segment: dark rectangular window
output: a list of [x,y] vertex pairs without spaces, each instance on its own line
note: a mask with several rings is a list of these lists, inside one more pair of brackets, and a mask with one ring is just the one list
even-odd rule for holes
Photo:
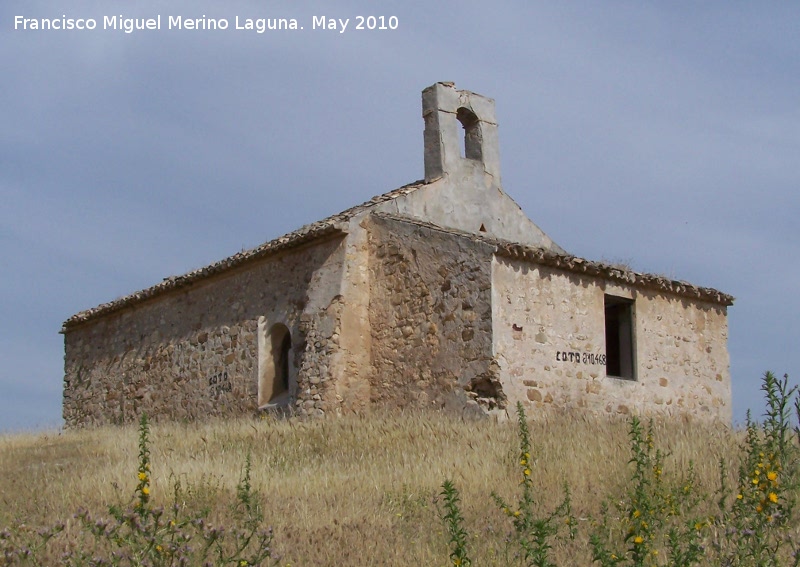
[[636,380],[635,371],[634,316],[634,300],[608,295],[604,295],[605,319],[606,361],[606,374],[610,376],[631,380]]

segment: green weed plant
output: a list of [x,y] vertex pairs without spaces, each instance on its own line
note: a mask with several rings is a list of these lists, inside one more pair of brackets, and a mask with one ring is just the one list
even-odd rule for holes
[[[797,387],[788,387],[788,376],[779,379],[768,371],[761,380],[767,406],[763,423],[753,421],[748,412],[742,462],[738,472],[736,491],[727,486],[726,464],[720,461],[720,485],[716,493],[718,513],[704,516],[699,512],[700,504],[715,495],[699,494],[695,488],[695,475],[692,463],[677,479],[667,480],[664,476],[664,461],[669,455],[656,448],[652,421],[645,427],[635,415],[629,420],[630,476],[624,494],[608,496],[602,502],[599,518],[590,520],[591,529],[587,535],[593,561],[603,567],[652,567],[666,565],[678,567],[705,565],[724,567],[800,567],[800,541],[798,534],[797,496],[800,491],[800,397]],[[513,520],[513,540],[520,550],[506,559],[506,565],[521,560],[526,566],[557,567],[550,560],[553,538],[557,536],[562,522],[567,525],[569,538],[576,538],[576,520],[571,514],[569,489],[566,485],[564,501],[549,514],[537,515],[529,430],[522,405],[518,403],[519,466],[521,470],[521,492],[514,506],[493,492],[491,496],[504,514]],[[449,499],[445,521],[449,527],[452,549],[451,560],[457,566],[466,532],[457,497]],[[451,482],[447,480],[443,494],[458,494]],[[792,426],[792,407],[797,424]]]
[[602,505],[599,522],[595,522],[589,537],[593,560],[604,567],[621,566],[640,567],[665,564],[681,567],[700,564],[703,554],[702,533],[708,522],[697,516],[696,510],[699,500],[694,491],[694,470],[691,464],[680,482],[670,486],[665,482],[663,471],[665,454],[654,447],[654,434],[652,421],[646,430],[636,416],[630,418],[629,433],[631,452],[630,464],[632,470],[626,494],[610,503],[607,499]]
[[718,494],[719,515],[714,519],[714,536],[710,542],[718,565],[773,567],[788,565],[796,567],[800,564],[800,545],[794,532],[800,522],[797,512],[797,496],[800,486],[799,461],[800,425],[791,426],[791,406],[793,400],[796,417],[800,420],[800,398],[796,387],[788,387],[788,375],[779,380],[769,371],[763,377],[761,388],[768,404],[763,425],[752,421],[748,411],[746,426],[746,436],[743,450],[745,457],[738,471],[737,490],[731,491],[722,480]]
[[[173,482],[174,497],[172,506],[167,509],[151,505],[150,429],[147,416],[143,414],[139,426],[139,451],[137,481],[132,503],[126,506],[110,505],[108,515],[96,517],[87,510],[79,510],[74,517],[80,527],[76,541],[67,542],[57,564],[69,567],[162,567],[231,566],[242,567],[266,565],[273,560],[272,530],[263,528],[263,512],[250,482],[251,460],[248,454],[237,488],[234,515],[236,522],[232,527],[214,526],[208,521],[209,509],[192,514],[182,503],[183,490],[180,481]],[[60,523],[55,526],[34,532],[19,525],[15,531],[7,530],[0,532],[0,566],[23,565],[52,565],[52,555],[45,559],[48,546],[65,533],[65,523]]]
[[576,521],[572,516],[570,494],[568,486],[564,486],[565,495],[563,500],[552,512],[542,515],[538,514],[533,477],[535,462],[531,454],[531,443],[527,420],[522,403],[518,401],[517,406],[519,449],[518,462],[521,490],[515,505],[510,504],[497,493],[492,492],[491,496],[501,511],[512,520],[514,531],[511,539],[519,548],[518,555],[526,566],[545,567],[555,567],[550,558],[553,538],[558,535],[562,526],[566,526],[568,537],[573,538]]
[[449,544],[452,550],[449,557],[454,567],[465,567],[473,564],[469,557],[467,547],[467,542],[469,535],[464,526],[465,521],[459,507],[460,497],[459,492],[451,480],[445,480],[442,486],[443,509],[441,516],[444,522],[450,537]]
[[[540,515],[535,497],[534,476],[535,458],[533,460],[529,429],[523,405],[519,402],[517,406],[519,449],[517,459],[520,477],[520,491],[515,504],[511,504],[498,494],[492,491],[491,496],[497,506],[513,525],[513,531],[507,541],[511,549],[506,549],[505,559],[506,565],[519,564],[532,567],[556,567],[550,558],[553,539],[562,534],[562,526],[566,527],[566,537],[574,539],[577,520],[572,516],[570,494],[568,486],[564,485],[565,495],[561,503],[550,513]],[[458,491],[448,479],[443,485],[443,493],[447,514],[443,516],[451,537],[450,543],[454,551],[449,555],[453,565],[465,565],[466,554],[465,545],[468,536],[459,507]]]
[[[537,491],[552,490],[553,486],[537,486],[536,462],[524,409],[517,404],[518,447],[513,450],[515,475],[519,477],[518,492],[513,498],[493,492],[488,496],[509,531],[503,547],[490,540],[487,551],[477,548],[484,540],[473,536],[461,509],[461,495],[451,479],[441,485],[439,519],[446,528],[448,564],[456,567],[473,565],[476,557],[492,558],[493,564],[556,567],[553,550],[558,543],[561,558],[574,549],[577,555],[587,554],[600,567],[710,566],[725,567],[800,567],[800,518],[797,501],[800,490],[800,396],[797,387],[789,387],[787,375],[780,379],[768,371],[761,380],[767,408],[760,424],[748,415],[739,460],[732,466],[723,460],[719,464],[719,487],[710,495],[698,489],[692,464],[672,475],[663,472],[671,455],[658,448],[654,425],[632,417],[628,423],[629,460],[627,481],[620,493],[606,494],[596,518],[589,514],[580,531],[572,512],[569,486],[564,486],[564,499],[552,510],[542,510]],[[272,529],[264,529],[264,512],[251,480],[251,458],[248,452],[237,486],[226,525],[215,524],[212,506],[197,506],[198,501],[213,502],[200,496],[215,484],[192,485],[171,474],[172,498],[168,507],[153,505],[149,421],[142,415],[138,431],[138,458],[135,489],[128,503],[108,506],[103,514],[80,509],[73,517],[42,528],[19,523],[0,531],[0,567],[60,565],[71,567],[118,566],[122,567],[227,566],[241,567],[276,564]],[[428,506],[413,507],[425,517]]]

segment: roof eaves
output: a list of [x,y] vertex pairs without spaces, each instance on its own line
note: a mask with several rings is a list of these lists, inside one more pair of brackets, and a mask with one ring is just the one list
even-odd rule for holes
[[75,326],[101,317],[168,292],[185,287],[212,276],[223,273],[247,263],[290,249],[298,247],[309,242],[327,237],[339,233],[347,233],[342,227],[334,224],[316,225],[322,223],[308,226],[309,230],[299,234],[292,233],[261,245],[253,249],[241,252],[215,263],[179,276],[171,276],[148,288],[80,312],[67,319],[62,326],[62,333]]
[[513,259],[521,259],[570,272],[598,277],[641,288],[645,288],[726,306],[731,306],[736,298],[713,288],[696,286],[688,282],[668,278],[664,276],[637,272],[614,265],[589,260],[571,255],[555,253],[543,248],[538,248],[496,238],[487,235],[477,234],[440,226],[414,218],[386,213],[375,213],[376,217],[405,222],[483,242],[493,247],[495,254]]
[[424,185],[425,181],[418,181],[377,196],[361,204],[316,222],[304,226],[297,230],[267,242],[255,248],[240,252],[215,263],[180,276],[172,276],[153,286],[120,298],[80,312],[67,319],[62,325],[61,333],[81,324],[118,311],[170,291],[182,288],[212,276],[220,274],[252,261],[258,260],[283,251],[297,247],[312,241],[334,235],[347,233],[347,222],[352,218],[376,205],[410,193]]
[[676,280],[660,275],[636,272],[617,266],[569,255],[554,254],[542,249],[533,248],[518,244],[506,242],[497,244],[496,254],[514,259],[523,259],[540,264],[575,273],[600,277],[636,287],[645,288],[726,306],[732,305],[735,297],[710,287],[701,287],[682,280]]

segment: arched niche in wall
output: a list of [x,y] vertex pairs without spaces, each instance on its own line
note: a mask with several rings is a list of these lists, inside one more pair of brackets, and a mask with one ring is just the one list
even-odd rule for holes
[[259,318],[258,357],[258,407],[264,407],[270,405],[281,405],[289,402],[293,371],[292,354],[292,340],[290,331],[287,326],[281,323],[276,323],[269,327],[266,318]]

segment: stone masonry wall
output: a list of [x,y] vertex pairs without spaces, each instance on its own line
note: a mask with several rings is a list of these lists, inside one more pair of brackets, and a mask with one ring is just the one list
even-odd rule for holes
[[343,399],[337,394],[336,373],[333,362],[340,349],[340,327],[343,304],[338,294],[322,313],[303,313],[300,317],[299,329],[305,341],[303,350],[297,349],[295,366],[299,369],[297,380],[297,391],[294,403],[294,411],[301,416],[324,417],[330,410],[337,413]]
[[[494,347],[500,367],[503,387],[512,403],[521,400],[534,407],[583,408],[596,412],[615,414],[683,414],[731,422],[731,404],[726,307],[718,305],[616,284],[519,260],[497,257],[493,264]],[[600,355],[605,355],[604,293],[635,300],[636,381],[608,377]]]
[[292,335],[293,368],[298,368],[293,386],[300,413],[321,413],[336,402],[328,392],[332,384],[324,361],[337,347],[334,335],[340,310],[337,304],[341,278],[342,238],[334,238],[293,249],[184,288],[155,297],[133,307],[66,330],[65,335],[64,421],[69,426],[135,421],[143,410],[156,419],[193,419],[253,412],[257,407],[258,369],[258,319],[263,316],[269,324],[284,323]]
[[427,227],[388,218],[372,217],[369,226],[371,290],[370,301],[370,320],[372,332],[372,370],[371,402],[392,406],[467,406],[477,410],[479,402],[489,409],[503,403],[502,392],[498,392],[491,347],[491,248],[480,242]]

